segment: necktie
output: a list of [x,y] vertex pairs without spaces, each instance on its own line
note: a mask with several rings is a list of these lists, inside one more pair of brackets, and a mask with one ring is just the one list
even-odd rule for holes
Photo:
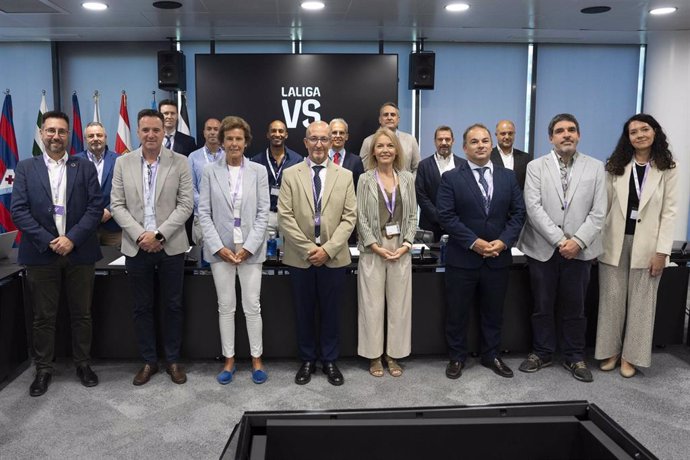
[[170,149],[172,144],[171,142],[172,136],[173,135],[166,135],[165,138],[165,147],[168,149]]
[[564,197],[566,196],[568,185],[568,172],[567,165],[559,159],[559,164],[560,174],[562,186]]
[[313,182],[314,186],[314,199],[315,211],[319,218],[319,223],[315,227],[315,237],[320,237],[320,222],[321,204],[321,200],[319,199],[321,190],[321,179],[319,175],[320,170],[325,167],[320,165],[316,165],[312,167],[314,174]]
[[333,159],[335,164],[340,165],[340,153],[337,151],[335,151]]
[[489,169],[488,167],[482,167],[478,168],[479,176],[479,182],[483,188],[485,193],[483,196],[485,209],[488,214],[489,208],[489,185],[484,176],[485,171]]

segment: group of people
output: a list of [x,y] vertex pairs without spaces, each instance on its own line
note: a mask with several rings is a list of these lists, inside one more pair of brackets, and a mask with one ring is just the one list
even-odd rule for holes
[[44,395],[51,381],[56,317],[61,290],[65,291],[72,324],[72,352],[78,378],[85,387],[98,385],[98,377],[90,367],[91,309],[95,262],[101,258],[100,244],[121,245],[132,295],[135,332],[143,363],[132,383],[143,386],[159,371],[154,308],[155,273],[158,278],[160,303],[165,310],[162,339],[166,371],[174,383],[183,384],[188,379],[179,359],[183,322],[182,291],[188,232],[210,266],[216,288],[224,365],[216,381],[228,385],[235,377],[235,283],[238,278],[250,345],[252,381],[260,385],[269,378],[262,359],[261,279],[269,231],[283,238],[283,263],[289,267],[293,291],[300,365],[294,383],[309,383],[318,362],[331,385],[342,385],[345,379],[339,368],[339,311],[352,242],[358,244],[358,355],[368,359],[371,376],[402,376],[404,368],[398,361],[411,353],[412,268],[411,251],[418,227],[448,238],[445,273],[447,308],[448,378],[460,378],[468,355],[467,334],[469,310],[478,304],[481,317],[481,364],[504,378],[514,374],[499,356],[502,315],[514,245],[526,254],[535,304],[532,317],[533,349],[519,369],[530,373],[551,365],[558,341],[564,365],[578,381],[593,380],[584,358],[585,334],[584,299],[592,263],[599,256],[601,292],[596,352],[603,371],[621,365],[621,374],[628,377],[651,363],[651,342],[658,281],[671,249],[677,173],[663,130],[652,116],[639,114],[627,121],[616,149],[605,165],[576,150],[580,135],[578,122],[571,114],[556,115],[548,126],[552,152],[530,162],[529,155],[514,148],[515,124],[505,119],[496,124],[496,148],[487,127],[475,123],[463,132],[464,159],[453,154],[454,134],[448,125],[434,131],[435,153],[421,162],[417,140],[397,129],[400,119],[397,106],[389,102],[380,106],[379,129],[365,140],[359,155],[346,150],[348,124],[340,118],[309,123],[303,142],[307,152],[306,158],[286,147],[287,127],[278,119],[268,125],[266,150],[248,158],[253,133],[245,120],[236,116],[205,120],[203,146],[195,150],[194,143],[176,131],[177,106],[167,99],[156,109],[141,110],[137,117],[137,134],[141,147],[118,158],[108,150],[104,126],[91,122],[85,129],[87,152],[70,157],[66,151],[70,119],[63,112],[44,113],[41,131],[45,154],[18,162],[10,212],[22,235],[17,262],[25,266],[34,306],[33,343],[36,374],[29,395]]

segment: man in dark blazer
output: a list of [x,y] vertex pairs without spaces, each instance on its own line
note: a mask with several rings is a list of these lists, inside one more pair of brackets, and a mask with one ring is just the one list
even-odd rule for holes
[[65,113],[49,111],[43,115],[40,133],[46,153],[19,162],[15,171],[11,209],[12,219],[22,234],[18,252],[18,263],[26,266],[27,285],[33,299],[33,344],[36,375],[30,389],[30,396],[42,396],[47,390],[52,377],[55,339],[55,324],[59,306],[61,289],[65,291],[71,319],[72,354],[81,383],[88,387],[98,385],[98,378],[89,366],[92,335],[91,308],[94,278],[94,263],[102,257],[96,235],[96,229],[103,213],[100,188],[95,167],[86,159],[68,156],[66,149],[69,131],[69,118]]
[[452,171],[445,173],[442,177],[437,199],[439,220],[450,236],[446,256],[446,283],[447,315],[446,334],[450,358],[446,371],[447,378],[455,379],[461,376],[468,350],[467,341],[467,331],[469,312],[477,301],[479,305],[481,330],[481,364],[502,377],[513,378],[513,371],[499,358],[503,306],[509,278],[509,270],[512,263],[511,247],[518,238],[525,219],[526,212],[522,194],[513,172],[490,163],[491,135],[487,128],[479,123],[468,127],[463,136],[463,147],[468,161]]
[[179,117],[177,103],[169,99],[163,99],[158,106],[160,111],[164,117],[164,123],[165,135],[163,145],[166,148],[182,155],[187,156],[196,149],[196,142],[194,138],[177,130]]
[[89,122],[84,131],[84,136],[87,146],[86,150],[75,155],[87,159],[93,163],[96,168],[101,189],[102,195],[102,204],[103,214],[101,218],[101,222],[98,228],[98,237],[100,245],[109,246],[119,246],[121,242],[121,229],[112,217],[110,210],[110,196],[114,166],[118,155],[114,152],[107,149],[107,136],[103,125],[99,122]]
[[492,163],[514,171],[516,175],[520,189],[524,189],[527,164],[530,160],[529,154],[513,147],[515,136],[515,126],[513,122],[509,120],[502,120],[497,123],[495,131],[497,145],[493,149],[491,153],[491,159]]
[[417,201],[421,211],[419,221],[419,227],[425,230],[432,231],[434,235],[434,241],[438,241],[445,232],[439,223],[436,202],[438,189],[441,182],[441,174],[454,169],[466,161],[451,152],[454,141],[454,135],[452,129],[448,126],[439,126],[434,132],[434,140],[436,151],[433,155],[426,158],[419,163],[415,183]]
[[[358,155],[351,152],[346,151],[345,144],[349,138],[349,131],[347,122],[341,118],[336,118],[330,121],[329,125],[331,129],[331,147],[329,150],[329,157],[335,164],[339,165],[352,172],[355,192],[356,192],[359,178],[364,171],[364,167],[362,161]],[[354,230],[348,241],[349,245],[353,246],[357,244],[357,234]]]

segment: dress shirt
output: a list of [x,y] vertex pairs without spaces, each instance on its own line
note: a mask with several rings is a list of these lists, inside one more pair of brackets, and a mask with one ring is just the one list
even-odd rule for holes
[[[240,174],[243,166],[233,166],[229,165],[227,166],[229,173],[229,197],[233,207],[233,217],[237,219],[241,218],[242,188],[242,177]],[[242,233],[241,226],[234,226],[233,231],[233,242],[236,244],[242,244],[244,240]]]
[[99,185],[102,185],[102,179],[104,167],[104,163],[105,149],[100,158],[98,158],[91,152],[87,150],[87,156],[89,160],[93,163],[97,170],[98,176]]
[[503,152],[503,150],[499,147],[501,146],[497,146],[497,149],[501,156],[502,161],[505,168],[512,170],[514,170],[514,156],[513,154],[514,150],[512,146],[511,149],[507,154]]
[[144,157],[142,152],[141,160],[142,168],[143,198],[144,198],[144,227],[146,231],[157,231],[157,225],[155,211],[155,194],[158,169],[160,165],[160,152],[155,161],[149,167],[149,163]]
[[191,153],[188,157],[192,179],[194,195],[194,208],[193,213],[196,217],[198,214],[198,206],[200,186],[203,175],[203,171],[205,166],[218,160],[223,150],[219,147],[217,151],[214,153],[209,150],[207,146],[205,146]]
[[479,170],[484,167],[489,169],[484,172],[484,177],[488,184],[489,191],[488,192],[488,201],[490,202],[493,195],[493,171],[494,165],[490,160],[485,166],[480,166],[468,160],[468,164],[473,172],[473,175],[483,197],[484,195],[484,188],[481,184],[479,180],[481,172]]
[[[174,148],[176,130],[175,130],[170,133],[165,132],[164,137],[165,135],[163,146],[165,146],[170,150],[175,151]],[[170,145],[168,148],[167,145],[168,137],[170,141]]]
[[318,199],[321,200],[326,184],[326,172],[328,163],[328,159],[321,163],[316,163],[312,161],[307,158],[311,173],[312,184],[315,173],[312,166],[320,165],[324,167],[319,171],[319,176],[321,180],[321,187]]
[[65,236],[66,216],[66,165],[66,161],[68,157],[66,151],[63,156],[56,161],[52,159],[45,153],[43,155],[44,161],[46,165],[48,172],[51,189],[53,204],[62,206],[63,210],[62,216],[53,211],[53,216],[56,227],[60,236]]
[[441,176],[444,172],[449,171],[455,168],[454,158],[452,152],[445,158],[436,152],[434,155],[438,169]]
[[[346,151],[347,150],[343,149],[338,151],[340,155],[338,165],[342,166],[346,155]],[[336,152],[332,149],[329,149],[329,159],[334,162],[334,156]]]

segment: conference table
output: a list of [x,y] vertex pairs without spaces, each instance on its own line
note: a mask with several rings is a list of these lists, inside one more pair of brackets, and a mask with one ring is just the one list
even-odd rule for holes
[[[104,258],[97,263],[92,314],[93,318],[93,357],[107,359],[139,359],[132,319],[130,290],[124,266],[110,264],[121,255],[116,248],[102,247]],[[216,293],[210,269],[199,267],[199,250],[193,247],[186,264],[184,282],[184,301],[185,315],[182,353],[183,359],[196,360],[211,359],[221,354]],[[433,263],[413,266],[412,287],[412,355],[442,355],[446,354],[445,327],[446,302],[443,267]],[[292,358],[297,356],[294,309],[289,270],[279,263],[268,263],[264,265],[261,294],[261,304],[263,323],[264,358]],[[531,330],[530,317],[532,301],[528,272],[523,256],[514,257],[504,309],[502,350],[517,353],[527,353],[531,347]],[[660,285],[653,343],[660,346],[683,343],[683,337],[689,268],[684,265],[665,269]],[[357,343],[357,285],[356,262],[348,267],[340,317],[340,347],[342,357],[355,356]],[[586,310],[588,321],[587,344],[593,346],[596,332],[598,294],[597,268],[594,264],[587,297]],[[66,308],[62,308],[58,320],[56,353],[63,356],[70,355],[69,320]],[[238,295],[236,317],[236,351],[238,358],[250,357],[244,317]],[[469,331],[469,344],[472,351],[479,350],[478,313],[472,309]],[[27,310],[31,310],[30,293],[25,292]],[[157,318],[163,318],[163,309],[157,307]],[[238,294],[241,288],[237,282]]]

